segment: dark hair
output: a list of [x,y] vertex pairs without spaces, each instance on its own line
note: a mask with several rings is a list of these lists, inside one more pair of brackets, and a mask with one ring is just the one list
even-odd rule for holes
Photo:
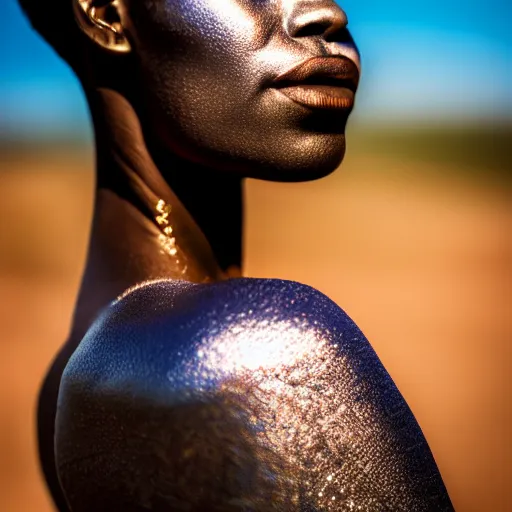
[[73,5],[73,0],[52,0],[49,8],[49,3],[42,0],[17,0],[31,23],[32,27],[49,43],[62,58],[68,62],[76,72],[80,66],[80,58],[77,59],[83,43],[83,37],[77,25],[74,20]]

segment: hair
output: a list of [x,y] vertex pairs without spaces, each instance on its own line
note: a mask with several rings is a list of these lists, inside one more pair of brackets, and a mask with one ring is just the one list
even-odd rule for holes
[[32,26],[54,49],[77,73],[79,71],[81,50],[84,40],[82,35],[74,19],[73,4],[73,0],[51,0],[51,2],[47,2],[43,0],[18,0],[19,4],[29,20]]

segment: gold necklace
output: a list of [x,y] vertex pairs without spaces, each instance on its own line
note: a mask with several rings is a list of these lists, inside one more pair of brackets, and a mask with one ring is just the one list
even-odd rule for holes
[[173,257],[177,256],[178,250],[176,243],[176,239],[173,235],[174,230],[170,223],[170,215],[172,211],[172,207],[160,198],[156,206],[156,210],[158,214],[156,217],[156,221],[163,232],[159,235],[159,241],[163,252]]
[[[188,272],[189,268],[187,264],[187,259],[182,249],[180,249],[176,242],[176,238],[174,235],[174,229],[171,224],[171,220],[172,206],[164,201],[163,199],[159,199],[156,205],[156,214],[155,219],[161,231],[158,238],[162,253],[172,257],[175,263],[180,269],[181,274],[184,275]],[[224,274],[224,279],[238,277],[242,277],[241,269],[232,265]],[[207,282],[215,280],[215,275],[207,274],[200,282]]]

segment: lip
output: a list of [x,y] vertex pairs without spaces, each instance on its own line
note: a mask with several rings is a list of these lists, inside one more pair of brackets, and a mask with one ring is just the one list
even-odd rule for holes
[[355,96],[359,80],[359,69],[353,61],[345,57],[315,57],[307,60],[295,66],[291,69],[280,75],[273,81],[273,87],[293,101],[309,108],[325,110],[351,110],[354,104]]

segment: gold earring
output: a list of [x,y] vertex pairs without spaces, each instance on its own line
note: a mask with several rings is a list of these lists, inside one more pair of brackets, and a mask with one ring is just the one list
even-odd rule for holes
[[119,33],[117,29],[112,25],[110,25],[101,19],[97,17],[96,7],[91,5],[89,5],[87,13],[91,20],[98,26],[104,29],[113,33],[117,36],[119,36]]
[[[101,15],[98,11],[97,7],[93,5],[93,0],[74,0],[73,5],[76,19],[81,30],[93,40],[104,48],[117,53],[126,53],[130,51],[131,47],[129,41],[124,35],[120,21],[114,21],[110,23],[102,19]],[[114,0],[103,9],[115,9],[117,14],[118,0]]]

